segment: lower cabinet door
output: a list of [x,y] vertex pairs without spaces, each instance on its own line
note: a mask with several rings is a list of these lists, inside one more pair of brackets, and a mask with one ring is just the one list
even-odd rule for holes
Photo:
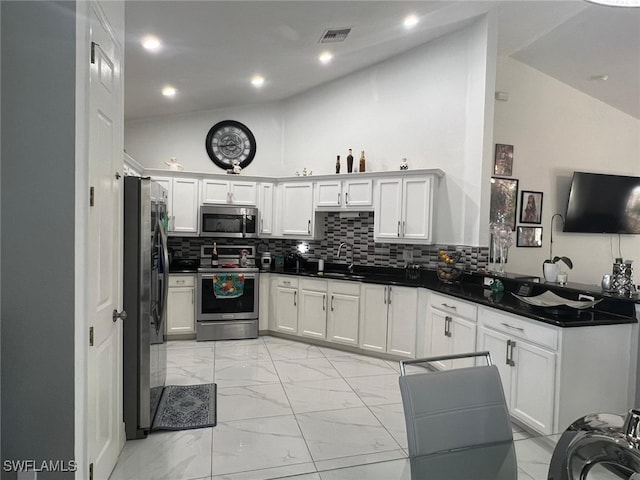
[[195,291],[194,287],[169,287],[167,302],[167,323],[166,332],[168,335],[175,334],[190,334],[195,332],[195,308],[194,299]]
[[515,364],[512,368],[515,373],[511,387],[511,412],[513,416],[540,432],[546,434],[553,434],[554,401],[555,387],[556,353],[522,341],[515,340],[516,345],[513,354],[513,359]]
[[416,288],[389,286],[388,317],[387,350],[388,353],[414,358],[416,350],[417,305],[418,296]]
[[288,333],[297,334],[298,326],[298,322],[297,289],[285,288],[277,286],[276,289],[276,293],[274,313],[274,323],[277,330]]
[[507,363],[508,347],[508,341],[510,341],[510,337],[502,333],[481,326],[479,327],[478,348],[479,351],[483,351],[488,350],[491,355],[492,363],[498,368],[507,404],[511,408],[512,374],[512,367]]
[[304,336],[323,339],[326,337],[327,301],[327,292],[310,291],[302,289],[300,291],[300,302],[298,320],[298,334]]
[[339,343],[354,345],[358,345],[358,327],[360,300],[359,296],[347,295],[336,293],[331,293],[329,300],[328,325],[328,340]]
[[[451,334],[450,336],[451,344],[451,354],[471,353],[476,351],[476,337],[477,327],[475,323],[458,317],[452,316],[450,322],[449,330]],[[468,358],[453,360],[451,366],[455,368],[459,368],[475,366],[475,358]],[[480,361],[484,363],[484,357]]]
[[360,299],[361,297],[362,307],[360,312],[359,329],[359,345],[362,349],[380,352],[386,352],[387,344],[387,299],[388,287],[381,285],[362,283]]
[[[436,309],[428,308],[429,322],[429,326],[427,346],[427,356],[441,356],[451,354],[451,345],[450,338],[445,334],[448,332],[447,323],[447,314]],[[442,361],[432,362],[435,367],[442,370],[450,368],[451,364],[451,360],[444,360]]]

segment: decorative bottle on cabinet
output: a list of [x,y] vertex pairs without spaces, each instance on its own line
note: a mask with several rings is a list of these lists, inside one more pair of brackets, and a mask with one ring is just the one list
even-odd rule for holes
[[361,151],[361,155],[359,161],[359,171],[361,172],[365,172],[365,152],[363,151]]
[[214,267],[218,267],[219,265],[218,255],[217,250],[217,244],[214,242],[211,255],[211,266]]
[[340,157],[341,156],[337,155],[336,166],[336,174],[339,174],[340,172],[341,165],[340,164]]
[[353,169],[353,162],[354,158],[352,154],[352,149],[349,149],[349,153],[347,157],[347,171],[348,173],[352,173]]

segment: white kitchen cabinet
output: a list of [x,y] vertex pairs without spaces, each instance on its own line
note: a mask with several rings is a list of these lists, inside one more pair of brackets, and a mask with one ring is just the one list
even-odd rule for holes
[[168,201],[167,209],[169,217],[169,235],[198,235],[199,187],[199,180],[192,178],[172,177],[154,177],[151,179],[158,183],[166,189],[168,193]]
[[258,208],[260,220],[259,227],[259,232],[260,236],[269,236],[274,234],[274,184],[262,182],[258,184]]
[[298,278],[291,276],[275,276],[273,280],[275,283],[275,293],[273,313],[274,313],[273,325],[276,330],[292,334],[297,334],[298,330]]
[[270,329],[271,307],[271,273],[261,272],[259,276],[259,331],[264,332]]
[[297,238],[306,238],[313,237],[314,221],[313,194],[313,184],[310,182],[289,182],[280,185],[280,207],[277,213],[279,215],[282,235]]
[[432,225],[434,190],[434,175],[425,176],[412,176],[404,178],[382,178],[377,180],[376,185],[374,214],[374,237],[377,241],[386,242],[419,243],[432,243]]
[[330,280],[328,283],[328,303],[327,328],[327,340],[333,342],[356,346],[358,343],[358,330],[360,303],[360,284],[356,282],[347,282]]
[[256,205],[257,191],[257,187],[256,182],[216,179],[202,179],[202,204],[218,204],[241,205],[253,206]]
[[362,284],[361,289],[362,305],[359,324],[360,330],[359,344],[360,348],[368,350],[395,354],[407,357],[415,357],[416,343],[416,332],[418,293],[416,288],[378,285],[372,284]]
[[[426,346],[425,356],[436,356],[476,352],[477,316],[477,306],[448,296],[432,293],[427,309],[427,326],[426,331],[427,337],[424,342]],[[437,368],[444,369],[465,367],[474,365],[474,359],[462,359],[454,361],[448,360],[434,362]]]
[[326,181],[316,182],[316,207],[326,210],[353,209],[365,209],[372,206],[373,198],[373,180],[369,178],[357,179]]
[[300,296],[298,316],[298,335],[321,339],[326,339],[327,317],[327,305],[328,301],[327,284],[327,280],[309,279],[304,278],[300,279],[299,288]]
[[165,333],[169,336],[179,334],[195,334],[195,275],[175,274],[170,274],[167,302],[167,312]]

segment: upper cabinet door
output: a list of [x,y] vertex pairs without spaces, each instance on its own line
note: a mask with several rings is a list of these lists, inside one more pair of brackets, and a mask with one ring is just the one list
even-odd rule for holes
[[314,221],[313,204],[313,184],[304,182],[289,183],[282,184],[282,195],[281,216],[282,234],[303,238],[313,236]]
[[261,183],[258,188],[258,207],[260,219],[259,230],[260,235],[272,235],[274,232],[274,218],[273,213],[274,191],[274,185],[270,183]]
[[375,238],[399,240],[401,235],[402,184],[402,180],[398,178],[378,179],[374,221]]
[[238,205],[256,206],[257,186],[255,182],[244,182],[232,181],[229,188],[230,198],[230,204]]
[[339,207],[343,205],[342,192],[342,184],[340,180],[334,181],[319,182],[316,184],[317,198],[316,207]]
[[176,233],[198,233],[198,179],[174,178],[172,189],[172,210],[170,214],[172,216],[173,226],[172,230]]
[[209,179],[202,180],[202,204],[226,204],[230,203],[229,185],[229,181],[225,180]]
[[414,177],[403,179],[403,186],[402,207],[403,215],[401,229],[401,236],[405,239],[422,240],[431,241],[431,235],[432,186],[432,177]]
[[362,207],[371,207],[373,203],[373,184],[372,179],[360,179],[356,180],[345,180],[343,183],[343,207],[350,208],[356,209]]

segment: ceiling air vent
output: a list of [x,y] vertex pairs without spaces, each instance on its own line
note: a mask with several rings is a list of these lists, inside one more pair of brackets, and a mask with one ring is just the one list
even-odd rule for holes
[[321,37],[319,43],[330,43],[343,42],[351,31],[351,28],[345,27],[347,28],[333,28],[325,30],[325,31]]

